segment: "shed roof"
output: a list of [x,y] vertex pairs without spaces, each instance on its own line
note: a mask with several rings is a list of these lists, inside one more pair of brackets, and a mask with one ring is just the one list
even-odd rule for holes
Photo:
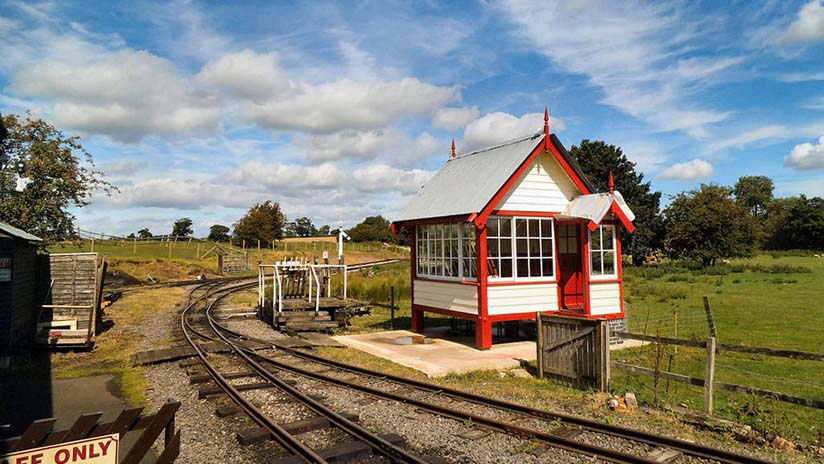
[[[395,223],[424,219],[469,215],[480,212],[533,152],[545,139],[542,131],[531,136],[515,140],[496,146],[461,155],[449,160],[415,195],[395,219]],[[591,192],[595,189],[553,133],[550,140],[564,159]]]
[[32,242],[42,242],[42,239],[29,233],[17,228],[3,222],[0,222],[0,231],[15,238]]

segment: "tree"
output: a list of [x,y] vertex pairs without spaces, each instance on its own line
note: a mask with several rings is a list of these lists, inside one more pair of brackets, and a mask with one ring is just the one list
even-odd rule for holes
[[190,236],[193,232],[192,226],[193,222],[190,218],[185,217],[175,221],[172,232],[172,236],[179,237],[185,237]]
[[634,223],[636,227],[635,233],[622,233],[622,252],[633,257],[633,263],[640,264],[646,256],[655,250],[662,248],[663,224],[659,214],[661,193],[652,191],[650,182],[644,182],[644,175],[636,171],[636,163],[629,161],[620,148],[601,141],[591,141],[585,138],[579,146],[571,146],[570,154],[599,192],[608,192],[608,182],[610,170],[613,174],[616,190],[621,193],[625,200],[636,216]]
[[346,231],[353,241],[360,242],[371,241],[393,242],[393,237],[389,228],[391,223],[381,216],[366,217],[365,220],[354,227]]
[[305,217],[301,217],[301,218],[294,220],[294,227],[296,236],[302,237],[306,237],[316,235],[317,230],[309,218]]
[[153,235],[149,230],[148,228],[144,228],[138,231],[138,237],[142,239],[146,239],[154,237],[153,236]]
[[[69,212],[69,208],[78,208],[88,205],[93,191],[99,190],[108,195],[118,189],[103,179],[103,174],[95,170],[92,155],[82,147],[79,137],[66,136],[53,126],[41,119],[34,119],[28,113],[24,119],[9,114],[1,119],[8,135],[0,145],[0,220],[41,237],[46,244],[75,237],[75,216]],[[13,170],[8,167],[12,167],[31,180],[21,192],[15,192],[16,182]]]
[[266,245],[270,244],[275,240],[280,240],[283,236],[286,219],[277,202],[267,201],[261,204],[257,204],[251,208],[238,222],[234,224],[234,234],[237,239],[247,240],[250,244],[259,240]]
[[752,218],[747,208],[732,198],[732,189],[712,184],[702,184],[700,189],[678,194],[672,202],[663,212],[666,234],[664,243],[666,250],[671,256],[699,261],[704,266],[714,265],[717,259],[729,257],[751,256],[755,242],[755,232]]
[[322,226],[318,229],[317,230],[315,234],[317,236],[327,236],[331,234],[330,231],[330,227],[328,224]]
[[769,207],[771,231],[768,246],[774,249],[803,249],[824,250],[824,199],[817,197],[809,199],[803,195],[796,197],[774,200]]
[[227,242],[231,239],[229,233],[230,231],[229,227],[219,224],[215,224],[210,227],[210,231],[208,236],[208,240],[219,242]]
[[773,198],[773,192],[774,186],[773,182],[769,177],[763,176],[744,176],[739,178],[734,187],[733,191],[736,200],[748,208],[753,217],[762,217],[766,212],[766,208],[768,204]]

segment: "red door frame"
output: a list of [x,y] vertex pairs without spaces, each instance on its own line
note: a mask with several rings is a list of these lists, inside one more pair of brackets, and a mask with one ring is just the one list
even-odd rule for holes
[[[577,274],[578,293],[575,294],[580,296],[580,311],[570,310],[572,312],[583,312],[585,308],[584,303],[586,289],[584,285],[583,270],[583,261],[582,257],[583,251],[583,239],[582,228],[579,222],[568,221],[556,222],[559,242],[562,237],[560,233],[561,228],[573,227],[575,235],[575,242],[577,250],[573,253],[567,253],[577,255],[577,259],[579,260],[577,268],[574,273]],[[567,306],[566,289],[562,282],[566,274],[560,265],[560,247],[558,247],[559,273],[557,281],[559,288],[559,309],[562,310]]]

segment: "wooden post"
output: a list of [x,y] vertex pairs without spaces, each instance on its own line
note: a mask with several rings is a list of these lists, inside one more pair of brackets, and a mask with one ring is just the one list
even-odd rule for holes
[[94,245],[95,239],[93,238],[91,238],[91,250],[89,251],[94,252]]
[[200,259],[200,242],[197,242],[196,247],[196,259]]
[[541,317],[542,317],[540,312],[536,312],[537,338],[537,358],[536,356],[537,364],[538,379],[542,379],[544,375],[543,370],[543,346],[544,348],[542,322]]
[[715,327],[711,309],[708,297],[704,296],[703,298],[704,306],[711,336],[715,338],[717,337],[716,329]]
[[257,241],[257,247],[258,255],[260,255],[261,251],[261,242],[259,238]]
[[704,397],[705,411],[708,415],[712,415],[713,409],[713,399],[715,363],[716,345],[716,337],[708,337],[706,345],[707,354],[706,365],[706,370],[704,382]]
[[137,239],[136,236],[133,240],[133,256],[136,256],[136,249],[137,243]]
[[242,239],[242,249],[245,253],[245,249],[246,241],[245,239]]
[[170,241],[166,243],[168,243],[168,258],[171,258],[172,256],[172,242]]
[[390,290],[390,324],[391,330],[395,330],[395,287],[391,285]]
[[[678,311],[677,306],[674,310],[674,338],[678,338],[679,334],[678,333]],[[677,354],[678,348],[676,344],[673,348],[674,354]]]
[[598,389],[603,392],[608,392],[610,371],[609,349],[609,328],[607,320],[598,320],[596,328],[597,366],[597,379]]

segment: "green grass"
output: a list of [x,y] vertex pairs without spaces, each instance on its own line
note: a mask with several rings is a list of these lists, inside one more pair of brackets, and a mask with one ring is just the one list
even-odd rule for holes
[[[719,343],[824,353],[824,311],[820,302],[824,294],[824,260],[799,253],[760,256],[704,269],[692,269],[672,263],[638,268],[625,268],[625,298],[628,302],[627,314],[631,332],[675,337],[675,310],[679,311],[678,337],[703,340],[710,335],[701,297],[709,297]],[[751,386],[809,398],[824,399],[824,363],[737,353],[721,352],[717,358],[716,381]],[[717,392],[715,412],[717,416],[744,422],[762,431],[814,442],[821,440],[824,411],[753,396],[727,392]],[[665,370],[672,354],[672,371],[700,378],[704,377],[704,351],[699,349],[667,347],[660,367]],[[659,402],[685,403],[697,409],[704,407],[701,388],[670,382],[666,393],[666,382],[662,380],[658,387]],[[642,401],[652,402],[655,396],[652,378],[633,375],[613,370],[612,387],[618,391],[634,390]],[[612,357],[652,368],[656,362],[655,347],[649,347],[622,351]]]

